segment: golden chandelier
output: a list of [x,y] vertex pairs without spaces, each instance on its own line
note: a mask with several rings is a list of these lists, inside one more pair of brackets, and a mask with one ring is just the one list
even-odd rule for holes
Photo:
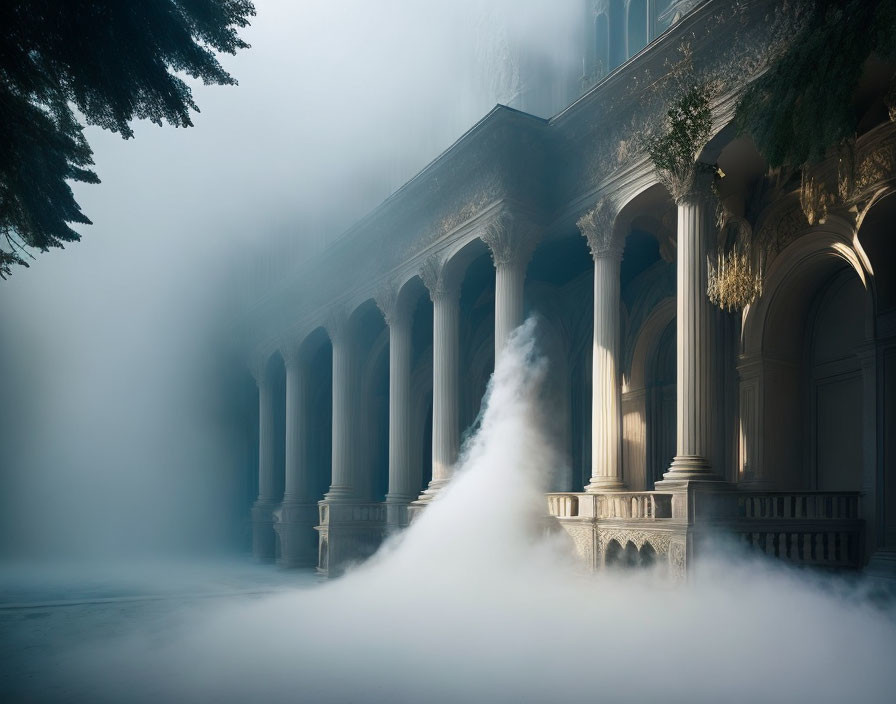
[[750,246],[737,242],[728,254],[718,253],[715,266],[707,257],[708,274],[707,294],[711,302],[720,308],[730,312],[743,309],[762,293],[762,277],[761,268],[753,266]]

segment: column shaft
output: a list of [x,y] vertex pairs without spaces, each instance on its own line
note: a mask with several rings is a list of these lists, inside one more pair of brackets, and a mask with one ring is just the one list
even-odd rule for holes
[[603,255],[595,256],[594,283],[594,313],[592,379],[592,476],[587,491],[622,489],[621,390],[619,367],[620,335],[620,251],[612,250]]
[[354,364],[351,343],[346,334],[332,336],[332,464],[331,486],[325,498],[329,501],[345,500],[353,496],[354,438],[355,404],[358,400],[353,393],[354,373]]
[[496,267],[495,290],[495,322],[494,326],[495,360],[496,364],[513,330],[524,322],[524,287],[527,259],[521,262],[517,260],[512,260],[505,263],[498,263]]
[[269,503],[275,501],[275,451],[274,396],[270,383],[263,379],[258,385],[259,395],[259,486],[258,503]]
[[434,296],[433,383],[432,475],[431,489],[436,489],[449,480],[458,455],[459,444],[458,393],[459,300],[455,292]]
[[306,433],[307,409],[307,376],[301,359],[297,357],[288,360],[286,366],[286,426],[285,449],[285,481],[284,502],[304,502],[308,500],[308,482],[306,460],[307,437]]
[[387,502],[409,502],[415,498],[419,487],[412,485],[411,478],[410,445],[410,419],[411,333],[410,319],[401,318],[391,322],[389,330],[390,337],[389,398],[389,482]]
[[709,460],[712,449],[712,424],[710,415],[713,411],[711,322],[713,311],[706,293],[707,276],[706,257],[712,228],[713,210],[706,198],[695,195],[682,200],[678,206],[677,276],[677,436],[676,454],[669,472],[663,477],[668,480],[698,478],[713,478]]

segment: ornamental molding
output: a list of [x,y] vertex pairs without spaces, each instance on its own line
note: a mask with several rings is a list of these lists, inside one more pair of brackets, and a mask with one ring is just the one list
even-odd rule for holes
[[580,217],[577,222],[577,226],[582,234],[586,239],[593,258],[617,257],[621,259],[625,242],[615,233],[615,227],[618,214],[618,206],[611,200],[607,198],[601,198],[595,206]]
[[519,265],[525,266],[531,257],[537,243],[538,229],[530,219],[521,216],[506,209],[502,209],[499,213],[489,220],[483,227],[480,237],[489,248],[495,267]]
[[658,554],[667,554],[672,543],[672,535],[667,532],[658,532],[635,529],[631,530],[621,529],[606,530],[599,527],[599,541],[601,554],[605,554],[609,543],[614,540],[624,549],[627,543],[631,542],[640,551],[645,544],[649,544]]

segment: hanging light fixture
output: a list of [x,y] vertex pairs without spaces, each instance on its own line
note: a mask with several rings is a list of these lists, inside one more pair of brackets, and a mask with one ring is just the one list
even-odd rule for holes
[[718,252],[715,265],[707,257],[708,276],[707,294],[711,302],[720,308],[729,312],[741,310],[754,301],[762,292],[762,277],[761,266],[754,266],[751,247],[740,238],[728,253]]

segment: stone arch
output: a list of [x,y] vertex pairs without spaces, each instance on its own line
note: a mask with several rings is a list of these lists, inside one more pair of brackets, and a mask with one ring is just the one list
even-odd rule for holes
[[639,550],[639,563],[641,567],[650,568],[656,564],[657,560],[657,552],[649,542],[645,542]]
[[[832,367],[819,368],[816,350],[825,321],[845,328],[827,331],[826,335],[842,336],[853,321],[860,326],[852,347],[858,347],[873,336],[873,294],[870,287],[869,275],[851,244],[853,237],[851,225],[832,216],[823,226],[813,227],[790,244],[771,262],[762,296],[743,312],[740,362],[738,366],[740,385],[738,481],[761,488],[796,489],[844,489],[840,480],[832,480],[818,460],[827,454],[845,451],[850,456],[842,461],[850,466],[854,489],[860,489],[863,472],[863,415],[869,404],[863,402],[863,379],[857,357],[852,353]],[[855,310],[828,315],[835,287],[846,285]]]
[[604,567],[615,567],[621,564],[623,556],[623,548],[617,540],[612,539],[608,542],[604,552]]

